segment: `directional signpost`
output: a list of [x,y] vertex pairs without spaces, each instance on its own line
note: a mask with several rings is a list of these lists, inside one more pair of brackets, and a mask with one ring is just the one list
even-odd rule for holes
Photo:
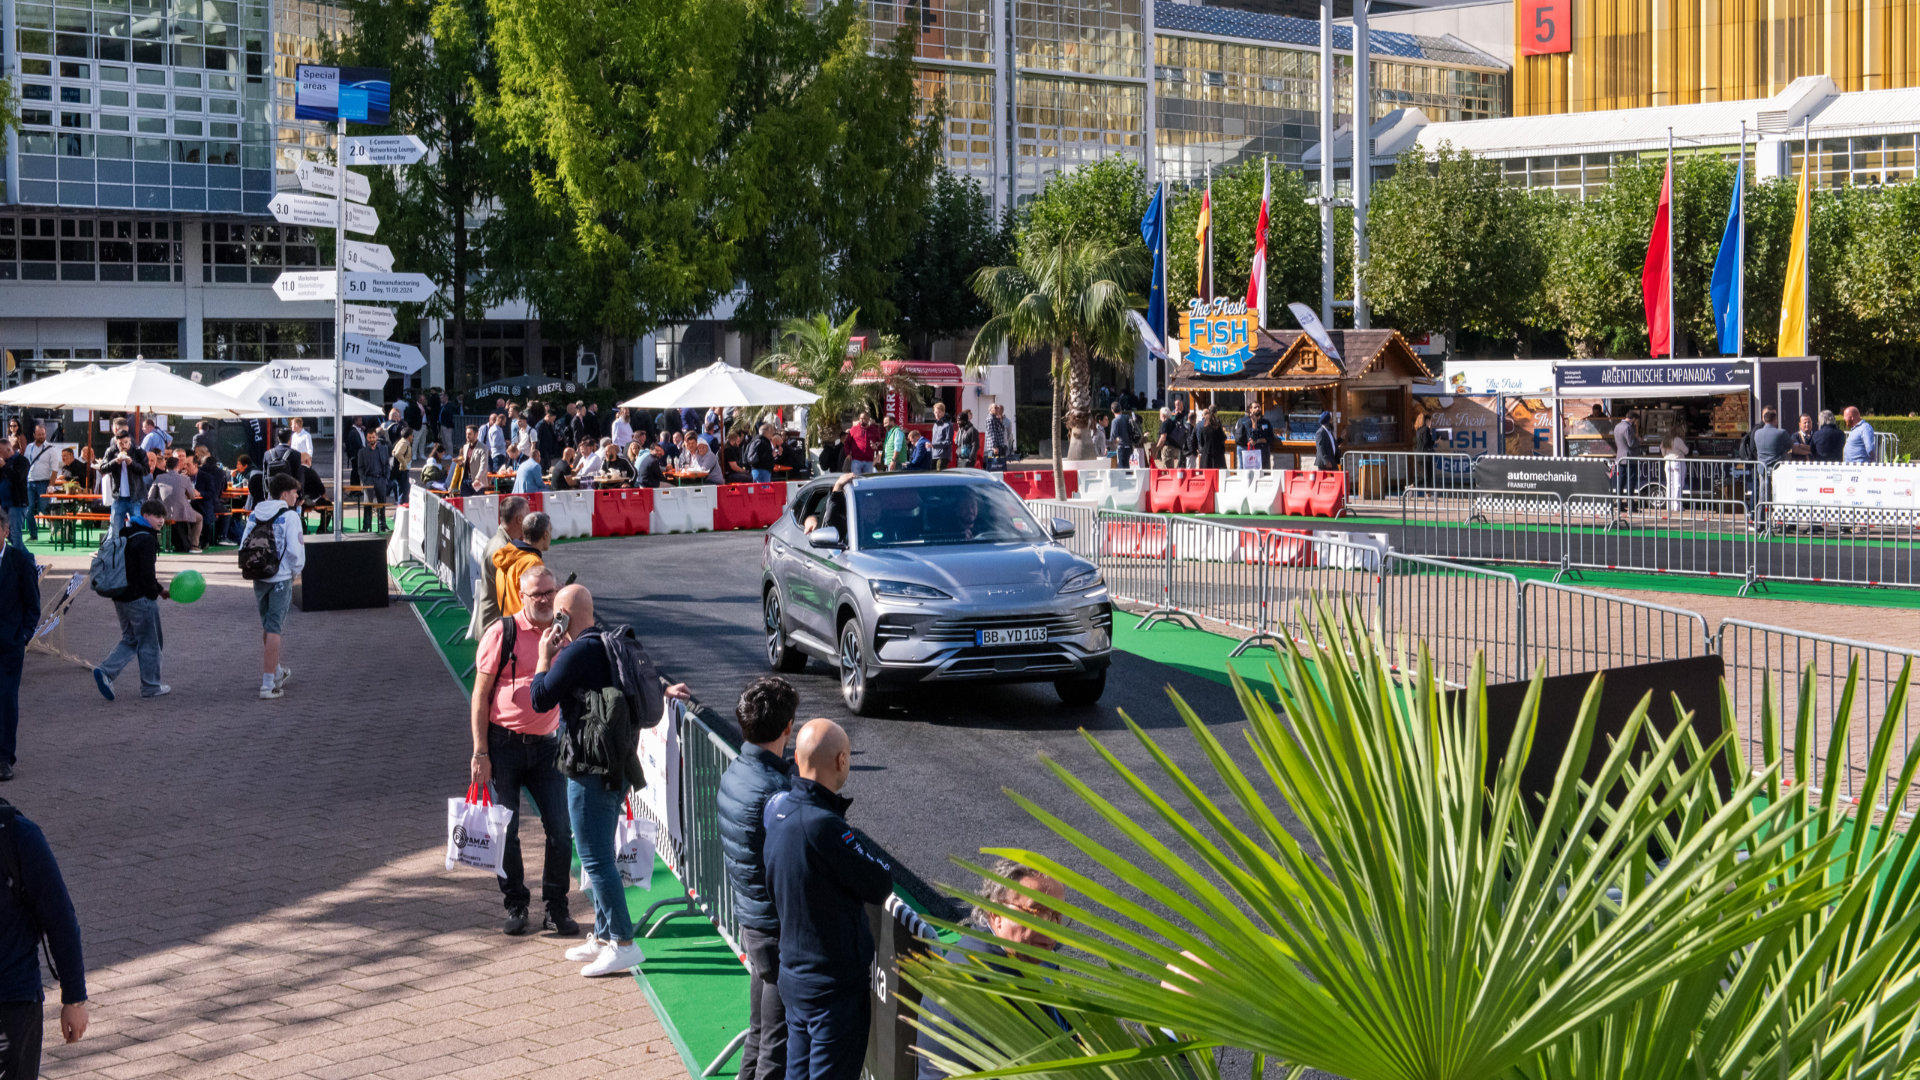
[[341,243],[342,258],[348,270],[355,272],[391,272],[393,268],[393,254],[386,245],[347,240]]
[[348,303],[344,305],[344,324],[346,332],[383,340],[390,338],[397,325],[397,317],[391,309],[367,305]]
[[424,357],[418,349],[413,346],[349,333],[344,335],[344,355],[346,360],[379,366],[388,371],[406,374],[419,370],[425,363]]
[[[372,193],[369,180],[348,167],[410,165],[426,155],[426,145],[413,135],[347,137],[346,122],[386,125],[391,92],[389,71],[299,64],[296,69],[295,117],[337,123],[337,166],[302,160],[294,167],[302,189],[331,198],[285,193],[276,195],[268,206],[279,222],[312,228],[333,228],[339,244],[333,271],[283,272],[272,286],[280,300],[334,301],[336,344],[331,386],[378,388],[389,373],[411,374],[425,366],[425,359],[416,347],[386,340],[397,325],[391,310],[347,301],[422,302],[435,296],[436,284],[420,273],[394,273],[392,251],[384,245],[347,239],[348,231],[371,237],[379,231],[379,215],[367,204]],[[333,491],[343,491],[342,455],[333,455]],[[335,432],[343,430],[345,416],[335,407]],[[339,537],[345,515],[335,515],[334,532]]]

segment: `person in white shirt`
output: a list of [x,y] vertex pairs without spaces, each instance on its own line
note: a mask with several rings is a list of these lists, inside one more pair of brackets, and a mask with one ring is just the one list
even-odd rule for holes
[[32,441],[24,449],[23,454],[28,463],[28,494],[27,515],[28,539],[39,540],[37,517],[41,512],[45,494],[52,480],[59,456],[54,447],[47,440],[46,426],[35,424],[32,433]]
[[490,416],[482,440],[488,453],[490,468],[497,470],[506,465],[508,438],[503,414],[495,413]]
[[620,408],[612,423],[610,435],[614,445],[624,447],[632,441],[634,432],[630,420],[629,408]]
[[721,484],[725,482],[719,455],[714,452],[705,441],[697,436],[690,436],[685,440],[682,462],[682,468],[705,470],[708,474],[706,483]]
[[1671,511],[1677,514],[1682,510],[1685,493],[1687,474],[1686,459],[1690,452],[1679,427],[1675,426],[1669,430],[1663,444],[1663,457],[1665,461],[1666,480]]
[[305,430],[303,419],[297,417],[291,419],[291,436],[290,445],[295,452],[304,455],[312,455],[314,451],[314,445],[311,433]]
[[591,439],[582,440],[582,455],[575,474],[584,483],[589,483],[603,470],[611,448],[614,444],[612,438],[602,438],[596,447]]
[[244,553],[247,536],[258,528],[272,529],[280,566],[275,573],[254,583],[254,590],[263,628],[263,656],[260,699],[271,700],[281,698],[292,672],[280,663],[283,624],[290,606],[292,580],[305,566],[301,516],[297,508],[301,482],[289,473],[278,473],[267,478],[266,487],[269,498],[255,506],[249,517],[247,529],[241,541]]

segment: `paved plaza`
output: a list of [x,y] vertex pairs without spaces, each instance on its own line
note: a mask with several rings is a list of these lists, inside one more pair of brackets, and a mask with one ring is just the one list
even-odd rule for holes
[[[18,778],[0,792],[43,826],[63,867],[84,931],[93,1019],[85,1040],[67,1047],[50,1035],[44,1075],[50,1078],[309,1078],[313,1080],[620,1076],[629,1080],[670,1080],[686,1072],[634,979],[585,980],[559,955],[570,942],[501,936],[498,888],[483,876],[443,871],[446,799],[465,787],[467,706],[408,608],[289,616],[287,662],[295,671],[284,700],[258,700],[258,619],[230,556],[161,560],[161,574],[191,566],[209,576],[208,595],[190,607],[162,600],[170,697],[142,702],[134,669],[122,674],[117,703],[103,703],[84,669],[32,651],[27,658]],[[85,594],[66,623],[70,648],[98,658],[117,637],[110,603]],[[573,911],[586,919],[587,899],[576,891]],[[54,560],[65,571],[84,558]]]

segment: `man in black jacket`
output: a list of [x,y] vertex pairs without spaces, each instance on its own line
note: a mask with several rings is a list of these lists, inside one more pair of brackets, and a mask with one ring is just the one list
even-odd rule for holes
[[789,788],[790,778],[784,755],[798,701],[797,690],[778,676],[761,676],[745,687],[736,704],[736,718],[743,740],[739,755],[720,777],[717,801],[723,855],[750,978],[749,1028],[738,1073],[739,1080],[786,1080],[786,1018],[778,993],[779,924],[768,889],[763,856],[765,829],[763,818],[766,801]]
[[100,467],[103,493],[110,503],[109,533],[118,534],[128,519],[138,514],[141,500],[147,491],[149,470],[145,453],[134,450],[130,433],[116,435],[115,448],[105,454]]
[[17,888],[0,888],[0,1078],[38,1078],[45,1025],[41,968],[42,938],[60,984],[62,1005],[59,1015],[60,1034],[66,1043],[78,1042],[88,1027],[87,994],[80,928],[60,869],[43,832],[35,823],[9,806],[0,810],[0,842],[16,852],[21,880]]
[[663,444],[656,442],[649,445],[636,467],[636,483],[638,487],[655,488],[661,487],[665,480],[665,450]]
[[156,577],[159,532],[167,527],[166,507],[157,499],[147,499],[118,534],[125,540],[124,557],[127,585],[112,599],[123,637],[92,674],[100,692],[107,701],[114,700],[113,681],[126,666],[138,659],[143,699],[170,694],[170,687],[160,681],[161,653],[163,639],[157,600],[169,594]]
[[22,680],[26,645],[32,640],[41,616],[37,566],[31,555],[23,548],[9,548],[7,541],[11,523],[0,515],[0,781],[12,780],[19,715],[19,692]]
[[552,420],[548,417],[545,405],[540,402],[534,402],[528,406],[528,415],[533,421],[533,430],[541,461],[550,463],[559,461],[563,452],[559,434]]
[[828,719],[811,719],[796,739],[795,762],[798,775],[790,790],[768,800],[764,816],[767,831],[764,852],[767,881],[779,921],[780,961],[778,988],[788,1021],[787,1048],[790,1080],[858,1080],[868,1044],[871,1004],[868,976],[876,951],[864,905],[883,903],[892,890],[891,866],[868,849],[843,818],[851,800],[838,794],[850,771],[850,742],[843,728]]

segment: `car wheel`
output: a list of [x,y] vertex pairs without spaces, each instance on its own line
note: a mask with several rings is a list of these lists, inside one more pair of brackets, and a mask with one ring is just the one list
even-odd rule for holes
[[865,669],[864,647],[858,617],[845,620],[841,628],[838,651],[840,680],[843,700],[849,711],[858,716],[876,716],[882,711],[879,694],[873,689]]
[[777,588],[768,588],[763,604],[767,659],[771,669],[785,673],[794,673],[803,670],[808,659],[805,654],[788,643],[784,627],[783,612]]
[[1070,679],[1062,679],[1054,681],[1054,686],[1058,695],[1065,705],[1078,707],[1090,706],[1098,702],[1103,695],[1106,681],[1106,671],[1103,669],[1093,676]]

